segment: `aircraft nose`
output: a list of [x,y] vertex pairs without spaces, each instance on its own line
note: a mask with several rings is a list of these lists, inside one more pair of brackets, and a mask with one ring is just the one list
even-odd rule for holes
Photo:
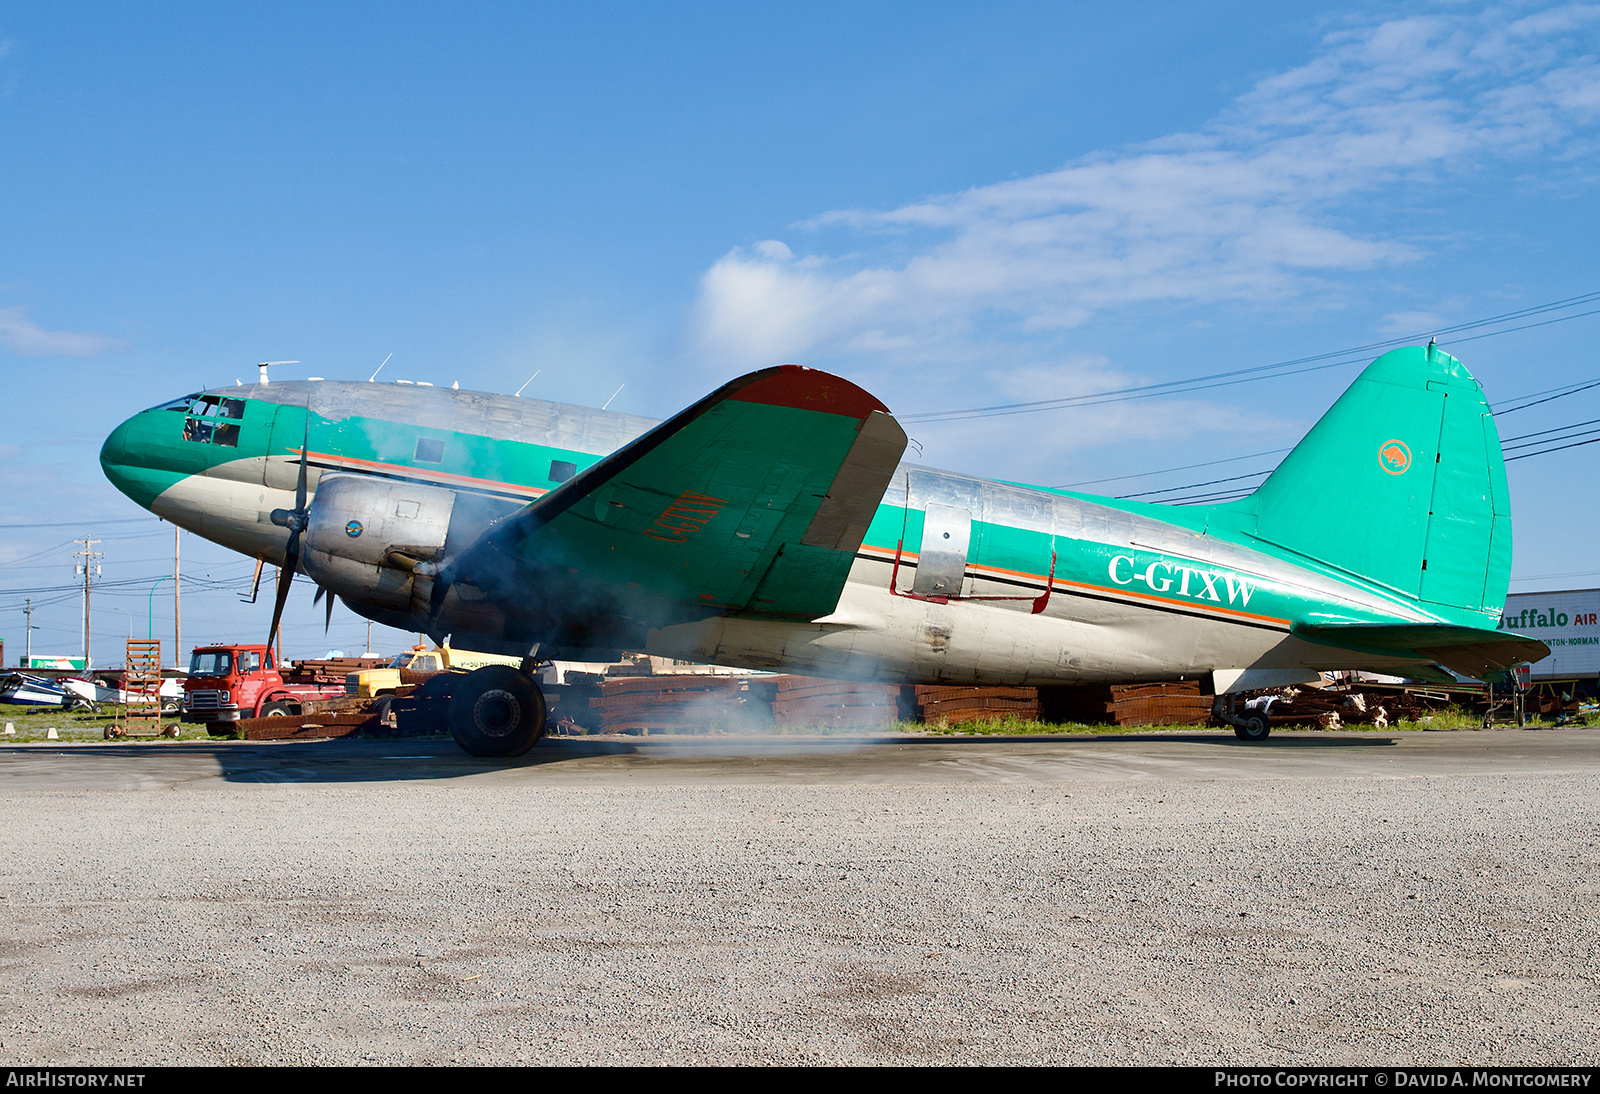
[[147,411],[130,418],[113,430],[101,447],[100,458],[103,473],[117,489],[145,508],[149,508],[154,498],[181,476],[171,473],[160,466],[164,437],[149,419],[152,412]]
[[102,468],[109,480],[120,489],[125,489],[121,475],[126,455],[127,438],[132,426],[134,419],[129,419],[114,429],[103,444],[99,457]]

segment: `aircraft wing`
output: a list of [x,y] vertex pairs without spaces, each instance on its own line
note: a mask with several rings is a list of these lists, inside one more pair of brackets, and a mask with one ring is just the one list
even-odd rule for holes
[[541,633],[557,644],[601,645],[602,617],[615,616],[645,627],[727,613],[753,613],[772,618],[813,619],[833,612],[854,557],[907,443],[905,433],[880,401],[847,380],[801,366],[784,365],[741,376],[629,443],[494,527],[441,571],[431,594],[435,615],[453,587],[469,586],[482,597],[511,603],[521,633]]
[[1292,627],[1292,634],[1308,641],[1354,651],[1392,656],[1409,656],[1441,665],[1465,676],[1480,679],[1491,672],[1504,670],[1516,664],[1539,661],[1550,653],[1549,647],[1540,640],[1503,631],[1445,624],[1298,624]]

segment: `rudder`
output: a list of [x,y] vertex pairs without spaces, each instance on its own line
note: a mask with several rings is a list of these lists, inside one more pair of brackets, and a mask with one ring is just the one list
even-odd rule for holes
[[1375,582],[1432,605],[1466,610],[1497,618],[1509,584],[1511,533],[1504,461],[1494,419],[1478,383],[1458,360],[1431,345],[1393,350],[1370,365],[1252,496],[1216,509],[1235,514],[1256,538]]

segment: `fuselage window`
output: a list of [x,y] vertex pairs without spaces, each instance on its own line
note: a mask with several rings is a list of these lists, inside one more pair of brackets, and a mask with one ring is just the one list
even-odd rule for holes
[[414,456],[415,462],[442,463],[444,456],[444,441],[426,438],[419,438],[416,445]]
[[567,461],[553,460],[550,465],[548,480],[559,483],[564,482],[573,477],[576,473],[577,468],[575,463]]

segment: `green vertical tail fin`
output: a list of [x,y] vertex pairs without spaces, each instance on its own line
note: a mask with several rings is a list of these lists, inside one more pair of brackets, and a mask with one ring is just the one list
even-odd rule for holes
[[1435,607],[1463,609],[1498,618],[1508,586],[1511,556],[1511,528],[1504,460],[1493,417],[1480,386],[1459,361],[1431,345],[1393,350],[1372,363],[1253,495],[1217,509],[1231,514],[1256,538],[1381,584]]

